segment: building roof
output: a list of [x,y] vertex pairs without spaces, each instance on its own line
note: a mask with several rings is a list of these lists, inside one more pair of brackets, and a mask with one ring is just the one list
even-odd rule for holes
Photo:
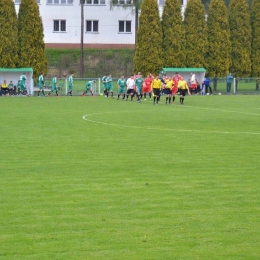
[[0,72],[33,72],[33,69],[31,68],[0,68]]
[[167,73],[168,72],[182,72],[180,73],[187,72],[205,72],[207,71],[203,68],[162,68],[161,72]]

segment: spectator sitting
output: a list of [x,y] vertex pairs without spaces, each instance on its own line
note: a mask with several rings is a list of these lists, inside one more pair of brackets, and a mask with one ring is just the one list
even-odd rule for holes
[[7,95],[9,93],[9,89],[6,81],[5,79],[2,83],[1,90],[2,94]]
[[12,81],[10,81],[10,83],[8,85],[9,93],[10,95],[14,95],[14,85]]

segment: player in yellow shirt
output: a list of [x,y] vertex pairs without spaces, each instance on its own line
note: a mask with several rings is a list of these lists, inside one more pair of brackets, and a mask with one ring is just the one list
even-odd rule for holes
[[168,104],[168,100],[170,105],[171,103],[172,88],[174,84],[174,83],[172,78],[170,77],[166,79],[165,82],[165,88],[164,92],[166,95],[166,105]]
[[154,96],[154,104],[158,104],[159,99],[162,86],[162,82],[160,78],[159,79],[159,75],[157,75],[155,79],[153,79],[151,86]]
[[184,105],[184,98],[186,94],[187,91],[190,96],[190,93],[189,88],[187,83],[183,78],[183,77],[179,80],[178,84],[178,88],[180,93],[180,104],[183,105]]

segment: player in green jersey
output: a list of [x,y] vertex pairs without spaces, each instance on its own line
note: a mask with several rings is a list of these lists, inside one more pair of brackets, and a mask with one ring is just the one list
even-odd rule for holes
[[113,98],[113,82],[112,77],[113,76],[109,75],[106,80],[107,80],[107,88],[106,97],[110,96],[109,95],[109,91],[111,94],[111,98]]
[[126,79],[124,75],[122,75],[120,79],[119,78],[117,82],[118,88],[118,96],[117,100],[119,100],[121,94],[122,96],[123,101],[125,98],[126,81]]
[[142,87],[144,79],[143,78],[141,74],[138,74],[138,76],[135,81],[136,90],[137,98],[137,102],[141,103],[139,102],[141,102],[142,92]]
[[38,87],[39,85],[38,98],[40,94],[41,91],[44,97],[45,96],[44,89],[44,76],[43,78],[44,74],[43,72],[39,77],[38,80],[38,84],[39,82]]
[[74,85],[73,86],[73,81],[74,73],[72,73],[68,79],[68,86],[69,90],[67,95],[72,96],[72,92]]
[[20,77],[19,85],[20,91],[19,95],[20,94],[25,95],[27,94],[26,87],[26,83],[27,77],[26,79],[26,74],[22,74]]
[[81,95],[84,96],[86,95],[89,90],[90,92],[93,98],[93,95],[94,97],[93,90],[94,86],[96,82],[95,80],[90,80],[92,81],[88,81],[86,84],[86,91]]
[[57,84],[57,75],[54,75],[53,79],[52,77],[52,83],[51,90],[48,94],[49,97],[54,90],[56,92],[56,96],[60,96],[58,95]]

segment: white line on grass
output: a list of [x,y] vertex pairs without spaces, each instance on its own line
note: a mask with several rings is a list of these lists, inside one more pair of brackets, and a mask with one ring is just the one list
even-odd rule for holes
[[248,115],[260,116],[260,114],[252,113],[237,111],[227,110],[221,109],[217,109],[204,107],[188,106],[184,106],[186,107],[193,108],[202,109],[216,111],[231,113],[243,114]]
[[[172,131],[172,129],[166,128],[151,127],[133,126],[124,125],[109,123],[93,120],[89,119],[90,116],[92,116],[104,114],[110,114],[114,112],[107,112],[101,113],[103,112],[99,113],[96,113],[85,115],[81,118],[86,121],[99,124],[111,126],[127,128],[143,129],[152,130],[159,130]],[[191,129],[192,130],[184,129],[175,129],[175,131],[182,132],[186,132],[197,133],[201,134],[202,133],[206,133],[225,134],[233,134],[252,135],[260,135],[260,133],[258,132],[239,132],[221,131],[214,131],[204,130],[206,131],[201,130],[197,130]]]

